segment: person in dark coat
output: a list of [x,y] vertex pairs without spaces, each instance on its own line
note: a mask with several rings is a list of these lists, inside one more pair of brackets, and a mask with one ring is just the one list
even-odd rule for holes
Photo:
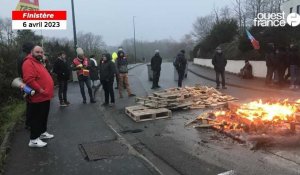
[[[113,106],[115,102],[113,85],[114,81],[114,77],[116,73],[115,64],[112,62],[110,54],[106,53],[107,54],[103,54],[101,60],[99,67],[100,80],[105,94],[105,101],[103,104],[104,106],[108,105]],[[109,96],[111,98],[110,105],[109,102]]]
[[[30,42],[27,42],[22,45],[22,52],[19,56],[18,60],[17,61],[17,67],[18,75],[23,79],[22,67],[24,60],[31,52],[34,46],[34,44]],[[30,106],[27,101],[26,106],[26,114],[25,129],[30,129],[30,115],[29,117],[30,111]]]
[[160,88],[160,86],[158,84],[160,76],[161,67],[162,61],[162,59],[159,53],[159,50],[155,50],[155,54],[152,58],[151,61],[151,68],[153,72],[153,82],[152,89]]
[[128,95],[128,97],[132,97],[136,96],[136,95],[132,93],[130,87],[128,77],[128,59],[125,55],[124,51],[123,50],[119,50],[121,51],[118,51],[118,57],[115,62],[116,67],[116,71],[119,76],[118,75],[119,79],[118,85],[119,84],[118,88],[119,90],[119,94],[120,98],[123,98],[122,92],[124,83],[125,83],[126,88]]
[[66,56],[65,52],[60,52],[57,59],[56,60],[53,67],[53,71],[57,76],[59,91],[58,89],[58,94],[60,102],[60,106],[67,106],[71,103],[67,100],[67,93],[68,85],[68,81],[70,77],[70,73],[69,64],[67,63]]
[[223,55],[222,49],[219,47],[217,47],[216,50],[216,52],[212,60],[212,63],[214,67],[214,69],[216,73],[216,85],[217,83],[216,89],[219,89],[220,87],[220,82],[219,78],[221,74],[222,82],[222,88],[225,89],[226,89],[225,82],[225,68],[227,64],[227,61]]
[[275,57],[275,50],[274,45],[273,43],[269,43],[267,46],[265,58],[266,59],[267,73],[265,83],[267,85],[271,85],[272,83],[273,76],[275,73],[276,67],[274,61],[275,60],[277,60],[273,57]]
[[284,78],[287,67],[289,63],[288,62],[287,54],[285,48],[286,47],[280,47],[276,50],[275,57],[277,58],[278,62],[278,84],[279,86],[283,86],[284,84]]
[[300,57],[298,53],[298,46],[294,45],[292,45],[290,49],[290,67],[291,78],[290,85],[290,89],[298,89],[299,87],[300,80],[299,76],[300,72]]
[[238,74],[242,77],[240,78],[247,79],[252,79],[253,77],[252,70],[252,66],[249,61],[250,60],[245,60],[245,64],[243,68],[240,70],[240,74]]
[[90,76],[92,83],[92,88],[93,88],[97,87],[95,85],[95,81],[99,80],[98,67],[98,65],[94,55],[91,55],[90,58]]
[[176,57],[174,63],[174,65],[178,73],[178,87],[182,87],[182,83],[184,76],[187,63],[187,61],[185,57],[185,50],[181,50],[177,56]]

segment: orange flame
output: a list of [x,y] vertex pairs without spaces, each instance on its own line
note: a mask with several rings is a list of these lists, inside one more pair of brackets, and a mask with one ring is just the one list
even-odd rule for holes
[[[294,116],[294,112],[295,114],[297,110],[297,106],[294,104],[288,103],[287,99],[277,102],[265,102],[267,103],[262,102],[262,100],[255,101],[241,105],[236,111],[231,111],[238,115],[239,117],[247,119],[251,121],[271,121],[275,122],[282,121],[290,121]],[[220,111],[218,111],[214,113],[216,117],[224,115],[225,114]],[[300,98],[299,101],[300,103]]]

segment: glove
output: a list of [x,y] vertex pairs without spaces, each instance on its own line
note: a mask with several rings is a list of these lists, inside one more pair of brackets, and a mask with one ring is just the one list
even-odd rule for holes
[[75,67],[79,68],[82,68],[83,66],[84,65],[80,64]]

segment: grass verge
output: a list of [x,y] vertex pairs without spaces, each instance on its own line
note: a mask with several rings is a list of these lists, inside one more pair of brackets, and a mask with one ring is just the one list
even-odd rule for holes
[[0,140],[1,144],[0,153],[0,172],[3,172],[3,166],[9,149],[8,145],[10,138],[11,133],[15,127],[16,124],[21,121],[25,113],[25,103],[22,101],[17,101],[3,107],[0,107]]

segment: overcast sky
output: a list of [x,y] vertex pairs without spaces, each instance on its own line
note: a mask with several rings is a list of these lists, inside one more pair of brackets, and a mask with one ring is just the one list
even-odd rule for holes
[[[220,8],[226,5],[231,5],[231,0],[74,0],[75,4],[75,10],[77,31],[90,32],[95,34],[102,35],[104,40],[107,45],[119,45],[124,39],[133,38],[133,16],[135,16],[136,30],[136,39],[141,40],[146,40],[150,41],[171,38],[179,41],[184,35],[192,31],[192,25],[198,16],[203,16],[209,14],[212,10],[214,6]],[[68,23],[67,30],[57,31],[43,31],[43,35],[47,36],[64,37],[72,38],[73,36],[71,5],[71,0],[40,0],[40,10],[68,10]],[[19,0],[0,0],[0,17],[11,17],[11,11],[14,10]]]

